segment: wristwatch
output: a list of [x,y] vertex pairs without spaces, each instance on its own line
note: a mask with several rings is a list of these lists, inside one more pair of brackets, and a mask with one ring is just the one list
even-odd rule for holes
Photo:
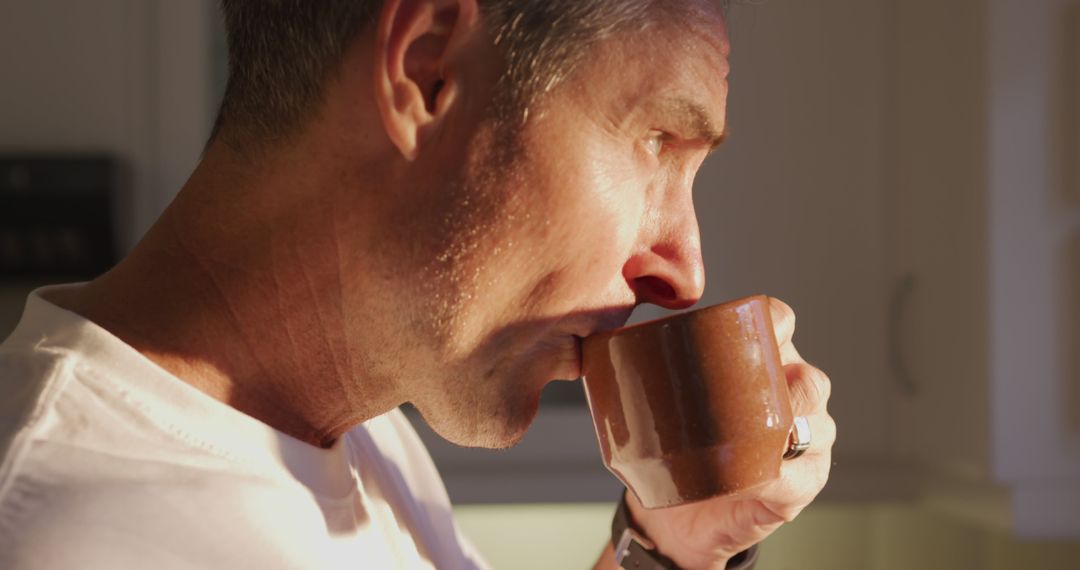
[[[612,542],[617,566],[622,569],[649,570],[678,570],[679,566],[658,551],[655,544],[645,536],[633,523],[626,503],[624,491],[613,518],[612,527]],[[752,570],[757,558],[757,544],[732,558],[726,566],[726,570]]]

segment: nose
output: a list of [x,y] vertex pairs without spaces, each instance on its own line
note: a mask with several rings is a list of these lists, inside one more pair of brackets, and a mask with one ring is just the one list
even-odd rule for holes
[[653,217],[643,230],[648,236],[641,241],[638,251],[629,258],[624,266],[624,276],[635,295],[637,304],[649,303],[674,310],[690,307],[700,300],[704,289],[704,269],[701,251],[699,228],[689,191],[678,197],[678,202]]

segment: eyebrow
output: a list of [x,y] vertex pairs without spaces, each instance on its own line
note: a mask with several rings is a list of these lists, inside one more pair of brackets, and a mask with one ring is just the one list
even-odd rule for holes
[[661,102],[661,107],[671,118],[675,120],[685,136],[689,136],[694,139],[707,142],[711,152],[721,145],[727,137],[727,131],[718,131],[715,126],[704,106],[695,101],[681,97],[666,99]]

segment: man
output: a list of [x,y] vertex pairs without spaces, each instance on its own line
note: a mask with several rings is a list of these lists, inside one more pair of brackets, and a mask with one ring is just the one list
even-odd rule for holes
[[[580,338],[622,324],[637,303],[686,308],[702,296],[703,271],[691,194],[693,174],[724,133],[728,42],[719,5],[702,0],[278,0],[224,0],[231,73],[217,128],[204,157],[174,202],[131,254],[112,271],[88,284],[47,288],[31,296],[22,323],[0,350],[4,388],[0,483],[0,568],[221,568],[480,567],[484,565],[453,526],[444,489],[419,441],[395,408],[410,401],[438,434],[459,445],[512,446],[527,430],[546,382],[580,376]],[[834,426],[826,411],[829,380],[801,359],[791,342],[795,317],[778,302],[774,309],[795,412],[809,419],[814,441],[806,455],[785,463],[781,479],[748,496],[647,511],[628,493],[628,522],[654,546],[645,556],[669,567],[706,568],[745,565],[748,550],[809,503],[827,480]],[[609,543],[596,566],[615,567]]]

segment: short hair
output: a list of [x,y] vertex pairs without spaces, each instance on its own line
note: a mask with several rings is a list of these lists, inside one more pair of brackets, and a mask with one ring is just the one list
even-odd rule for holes
[[[228,48],[228,80],[211,140],[229,130],[230,145],[246,149],[259,148],[266,141],[280,140],[297,131],[319,108],[327,81],[339,68],[346,50],[359,33],[372,24],[382,6],[382,0],[221,0]],[[590,45],[629,29],[648,27],[655,13],[673,8],[674,0],[479,0],[481,12],[493,42],[504,58],[505,69],[496,88],[492,109],[502,119],[527,119],[530,106],[572,74]]]

